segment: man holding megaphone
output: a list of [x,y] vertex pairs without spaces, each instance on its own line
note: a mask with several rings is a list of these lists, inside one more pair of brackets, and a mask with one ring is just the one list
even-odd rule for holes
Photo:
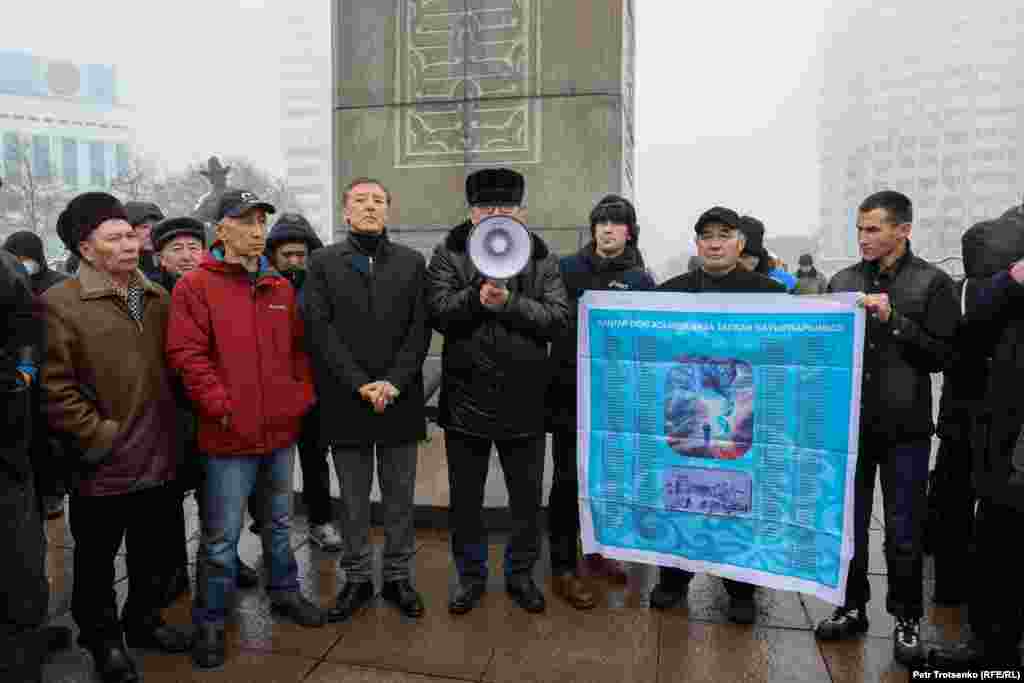
[[428,302],[432,326],[444,335],[443,372],[439,406],[449,468],[452,549],[461,583],[448,607],[453,614],[466,614],[478,604],[487,588],[487,538],[481,518],[492,444],[497,447],[509,496],[513,525],[505,555],[506,591],[529,613],[545,610],[545,598],[531,577],[540,549],[539,520],[545,450],[545,396],[548,379],[547,344],[567,326],[569,309],[556,257],[539,237],[523,226],[525,178],[509,169],[484,169],[471,174],[465,183],[470,219],[452,229],[435,250],[427,272]]

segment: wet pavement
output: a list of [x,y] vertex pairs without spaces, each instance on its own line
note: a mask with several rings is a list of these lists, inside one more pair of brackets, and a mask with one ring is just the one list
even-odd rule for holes
[[[762,590],[757,594],[759,612],[755,626],[735,626],[726,619],[728,599],[718,579],[701,575],[693,581],[686,606],[662,613],[648,608],[648,595],[656,577],[652,567],[631,566],[627,583],[592,578],[600,606],[589,612],[576,611],[553,595],[545,559],[536,570],[549,601],[545,615],[528,615],[505,595],[500,572],[501,545],[491,545],[491,579],[482,606],[463,617],[450,616],[445,607],[456,580],[444,530],[420,530],[413,577],[428,607],[422,620],[408,620],[381,600],[347,624],[308,629],[275,620],[262,589],[239,591],[234,619],[228,628],[228,660],[223,670],[209,673],[194,672],[189,656],[135,653],[145,680],[150,683],[200,681],[250,682],[299,681],[362,683],[425,683],[442,680],[501,682],[744,681],[770,682],[837,681],[907,681],[908,671],[892,660],[892,619],[884,611],[886,583],[880,514],[876,514],[872,533],[870,630],[866,637],[845,643],[817,643],[812,625],[831,612],[831,606],[817,599],[790,593]],[[335,555],[322,552],[307,542],[304,519],[298,520],[292,536],[304,593],[327,606],[345,581]],[[75,627],[70,615],[73,543],[65,517],[48,523],[52,623]],[[926,614],[921,636],[931,645],[957,641],[965,630],[966,610],[932,606],[931,560],[926,564]],[[76,647],[56,655],[47,668],[47,682],[95,681],[90,655]],[[245,530],[239,554],[250,566],[260,566],[260,539]],[[164,612],[170,623],[189,624],[189,599],[185,596]],[[194,557],[198,527],[192,499],[187,500],[190,556]],[[120,602],[127,596],[124,556],[118,557],[115,588]],[[376,530],[378,577],[381,534]]]

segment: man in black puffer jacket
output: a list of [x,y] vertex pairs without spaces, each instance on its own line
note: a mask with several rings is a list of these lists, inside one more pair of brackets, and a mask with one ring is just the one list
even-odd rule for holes
[[871,594],[868,579],[868,534],[876,475],[880,471],[885,507],[886,558],[889,575],[886,610],[895,617],[894,656],[905,665],[919,661],[922,655],[919,624],[923,614],[923,542],[927,505],[927,482],[933,422],[931,374],[945,370],[953,359],[953,340],[960,315],[951,277],[943,271],[914,255],[909,244],[913,207],[908,197],[891,190],[870,195],[859,205],[857,228],[862,261],[837,273],[830,282],[829,292],[865,292],[863,303],[868,312],[864,349],[859,440],[854,507],[854,554],[850,564],[845,603],[816,627],[817,637],[826,640],[847,638],[867,632],[866,607]]
[[543,594],[533,581],[532,572],[540,551],[539,523],[545,450],[545,397],[548,381],[548,343],[561,334],[568,323],[569,308],[556,257],[539,237],[531,233],[532,255],[524,271],[501,286],[483,278],[470,261],[467,244],[474,226],[487,216],[498,213],[522,220],[525,181],[519,173],[506,169],[484,169],[471,174],[465,183],[471,218],[452,229],[434,252],[427,274],[428,307],[432,326],[444,336],[442,385],[439,403],[440,423],[444,429],[451,496],[452,547],[461,584],[448,609],[459,615],[474,609],[485,592],[487,577],[487,541],[481,515],[492,444],[497,446],[508,492],[513,524],[505,556],[506,591],[526,610],[538,613],[546,608]]
[[577,314],[579,299],[588,290],[640,291],[654,289],[655,283],[644,268],[638,245],[638,229],[635,210],[629,201],[617,195],[608,195],[597,204],[590,215],[592,241],[575,254],[561,259],[559,265],[570,303],[569,323],[564,333],[553,341],[551,349],[551,384],[547,395],[548,429],[552,434],[554,473],[548,508],[548,524],[555,593],[578,609],[589,609],[595,605],[594,596],[577,575],[577,551],[580,528],[576,440],[577,436]]
[[969,229],[962,237],[964,267],[968,278],[965,284],[965,335],[971,339],[970,352],[990,366],[982,385],[960,396],[975,401],[974,420],[971,431],[972,479],[979,501],[975,521],[975,551],[969,563],[980,571],[968,594],[968,611],[973,640],[955,647],[931,652],[931,665],[945,671],[1020,669],[1021,663],[1018,646],[1024,631],[1024,593],[1020,586],[1020,562],[1012,559],[1012,549],[1024,523],[1024,413],[1020,408],[1020,389],[1024,381],[1024,211],[1010,210],[996,221],[984,222]]

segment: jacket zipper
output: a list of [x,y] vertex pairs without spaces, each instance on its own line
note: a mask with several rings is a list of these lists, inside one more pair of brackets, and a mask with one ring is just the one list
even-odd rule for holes
[[369,300],[369,307],[371,316],[371,320],[375,318],[374,283],[374,257],[369,255],[369,280],[368,284]]

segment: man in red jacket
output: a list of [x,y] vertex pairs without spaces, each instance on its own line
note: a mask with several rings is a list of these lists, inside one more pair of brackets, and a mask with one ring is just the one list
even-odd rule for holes
[[276,209],[250,192],[232,189],[224,193],[219,204],[215,243],[199,267],[183,276],[173,291],[167,347],[170,363],[181,375],[198,414],[198,449],[207,455],[199,588],[193,617],[200,629],[192,657],[197,668],[218,668],[224,661],[224,624],[237,570],[237,551],[245,499],[259,485],[264,503],[263,552],[270,562],[268,591],[274,610],[305,626],[323,626],[325,612],[299,594],[296,563],[290,544],[293,449],[300,432],[301,420],[314,403],[310,366],[302,342],[303,329],[291,283],[271,268],[264,254],[266,217]]

